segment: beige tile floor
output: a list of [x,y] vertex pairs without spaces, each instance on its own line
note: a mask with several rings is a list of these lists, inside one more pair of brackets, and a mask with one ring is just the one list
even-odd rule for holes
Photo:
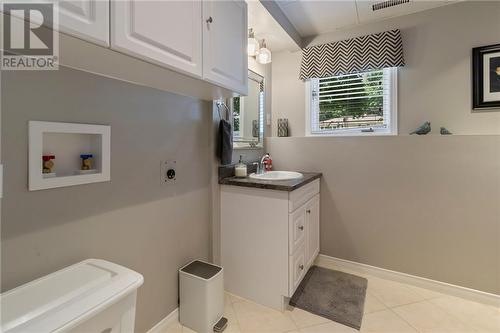
[[[368,280],[368,286],[361,332],[366,333],[473,333],[500,333],[500,308],[482,304],[420,288],[367,275],[351,272],[347,272],[365,276]],[[225,303],[225,317],[229,319],[229,324],[225,332],[230,333],[299,333],[354,333],[358,331],[351,328],[296,308],[290,308],[283,313],[254,303],[226,292]],[[184,327],[177,322],[169,326],[164,333],[194,333],[188,328]]]

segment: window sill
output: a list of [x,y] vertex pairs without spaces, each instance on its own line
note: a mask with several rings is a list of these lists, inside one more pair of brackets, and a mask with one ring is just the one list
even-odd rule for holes
[[306,133],[305,136],[308,137],[361,137],[380,136],[398,136],[398,133],[380,132],[345,132],[343,133]]
[[233,150],[259,150],[263,149],[263,147],[262,143],[260,143],[255,146],[251,146],[247,143],[233,143]]

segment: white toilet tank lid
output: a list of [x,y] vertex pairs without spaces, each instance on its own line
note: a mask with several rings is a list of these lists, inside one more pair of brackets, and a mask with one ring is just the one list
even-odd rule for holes
[[88,259],[8,291],[0,295],[1,327],[0,331],[5,333],[24,332],[56,332],[92,316],[103,309],[134,291],[143,284],[143,276],[135,271],[107,261],[96,259]]

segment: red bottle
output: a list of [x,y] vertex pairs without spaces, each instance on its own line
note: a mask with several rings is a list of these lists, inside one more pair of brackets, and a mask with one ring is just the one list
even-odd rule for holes
[[268,171],[272,171],[272,159],[269,153],[266,153],[267,157],[264,161],[263,164],[264,162],[264,167],[266,172]]

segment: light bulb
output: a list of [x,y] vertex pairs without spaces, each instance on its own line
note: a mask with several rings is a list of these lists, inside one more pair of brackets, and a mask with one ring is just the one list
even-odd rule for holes
[[254,33],[252,28],[250,28],[249,31],[248,35],[247,52],[248,56],[255,56],[258,54],[259,50],[259,44],[258,40],[254,37]]
[[257,62],[259,62],[261,64],[267,64],[271,62],[271,51],[266,47],[265,40],[263,40],[262,47],[257,55]]
[[259,51],[259,47],[258,42],[255,38],[248,38],[248,42],[247,49],[248,56],[255,56],[257,55]]

